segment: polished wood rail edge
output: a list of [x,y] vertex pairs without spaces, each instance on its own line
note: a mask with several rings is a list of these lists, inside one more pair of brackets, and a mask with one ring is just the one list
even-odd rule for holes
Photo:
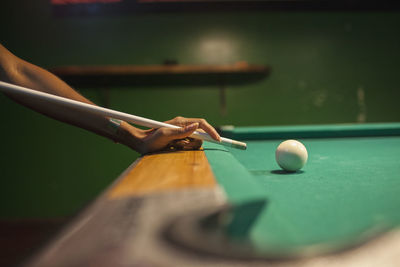
[[110,199],[133,196],[166,191],[183,189],[201,187],[216,187],[216,180],[206,157],[204,151],[199,150],[197,151],[182,151],[154,154],[144,156],[136,161],[127,171],[122,174],[118,181],[110,190],[106,196]]
[[167,65],[113,65],[73,66],[62,66],[49,69],[54,73],[61,76],[73,76],[108,75],[134,75],[169,74],[208,74],[215,73],[213,74],[234,73],[268,73],[270,69],[268,66],[258,65],[250,65],[246,62],[238,62],[234,64],[218,65],[183,65],[177,64]]

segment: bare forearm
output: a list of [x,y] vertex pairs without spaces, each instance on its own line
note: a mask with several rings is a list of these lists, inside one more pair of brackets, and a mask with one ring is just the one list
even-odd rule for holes
[[60,79],[51,73],[41,68],[23,60],[17,57],[0,45],[0,54],[4,55],[0,57],[1,73],[1,78],[7,82],[30,88],[36,90],[60,96],[91,104],[93,103],[81,95]]
[[[17,57],[11,53],[0,44],[0,80],[44,92],[64,97],[86,103],[93,104],[92,102],[81,95],[60,79],[51,73],[41,68],[23,60]],[[29,98],[8,94],[8,96],[17,102],[45,115],[70,124],[86,129],[111,139],[117,142],[125,143],[121,135],[118,135],[115,129],[110,128],[110,123],[108,118],[76,110],[72,108],[63,108],[57,105]]]

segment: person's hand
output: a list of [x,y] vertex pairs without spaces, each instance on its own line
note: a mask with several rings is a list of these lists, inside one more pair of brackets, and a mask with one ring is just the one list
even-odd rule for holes
[[165,122],[182,127],[177,129],[164,127],[160,128],[147,130],[140,130],[126,123],[122,123],[121,126],[125,133],[125,140],[130,140],[126,144],[135,150],[142,154],[168,149],[183,150],[189,150],[198,149],[202,146],[202,141],[198,139],[194,139],[189,137],[195,130],[207,132],[214,140],[220,141],[220,137],[216,130],[204,119],[198,118],[185,118],[179,116],[171,120]]

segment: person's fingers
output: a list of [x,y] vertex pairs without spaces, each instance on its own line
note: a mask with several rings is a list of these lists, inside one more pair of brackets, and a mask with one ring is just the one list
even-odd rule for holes
[[180,128],[162,128],[158,129],[161,138],[169,142],[173,140],[185,138],[189,136],[199,127],[199,123],[196,122]]
[[207,133],[214,139],[218,141],[220,141],[220,136],[217,132],[214,127],[213,127],[204,119],[199,119],[198,124],[199,122],[199,128],[203,129],[206,133]]
[[215,128],[210,125],[205,119],[199,118],[187,118],[179,116],[173,119],[166,122],[172,124],[183,127],[192,123],[197,122],[199,125],[199,129],[202,129],[207,133],[214,139],[218,141],[220,141],[220,136],[215,129]]

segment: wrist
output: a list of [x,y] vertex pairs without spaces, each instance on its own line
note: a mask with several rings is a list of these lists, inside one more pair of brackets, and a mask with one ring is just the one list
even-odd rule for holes
[[127,146],[140,153],[142,153],[143,141],[142,141],[145,136],[145,134],[144,130],[139,129],[135,127],[124,121],[112,119],[114,121],[110,120],[110,127],[113,128],[115,138],[114,141],[118,143],[120,143]]

